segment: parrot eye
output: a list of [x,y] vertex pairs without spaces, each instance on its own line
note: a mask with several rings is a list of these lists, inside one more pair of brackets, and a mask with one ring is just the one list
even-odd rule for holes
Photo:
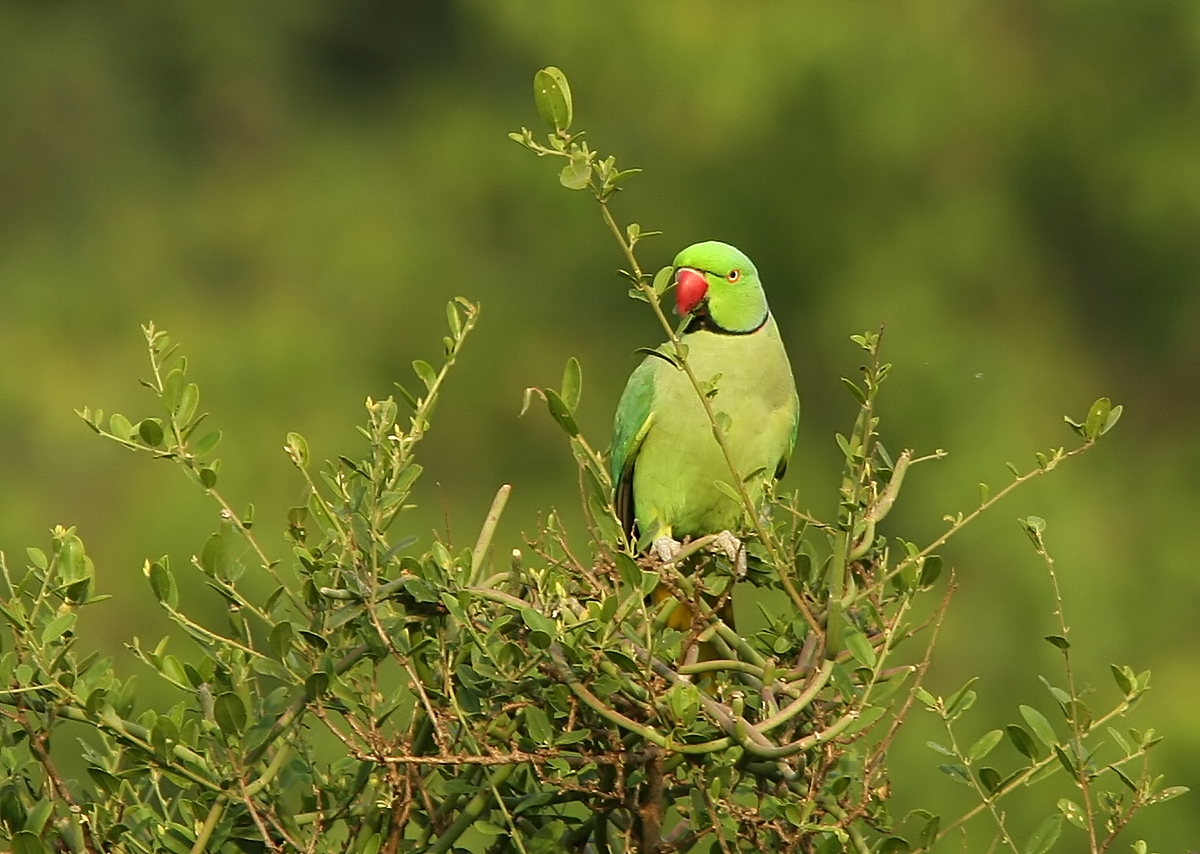
[[740,270],[734,269],[727,274],[726,278],[728,282],[732,283],[736,283],[740,279],[741,275]]

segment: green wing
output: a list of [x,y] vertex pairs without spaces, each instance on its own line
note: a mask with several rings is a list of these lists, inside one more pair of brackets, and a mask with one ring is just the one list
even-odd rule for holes
[[632,373],[622,394],[615,413],[611,459],[611,472],[615,489],[614,503],[618,518],[626,534],[633,534],[635,523],[633,488],[633,470],[638,451],[653,422],[656,358],[646,358]]
[[786,452],[777,467],[774,476],[777,481],[783,478],[786,471],[789,460],[794,450],[797,433],[800,411],[799,402],[798,397],[794,399],[794,408],[789,439]]

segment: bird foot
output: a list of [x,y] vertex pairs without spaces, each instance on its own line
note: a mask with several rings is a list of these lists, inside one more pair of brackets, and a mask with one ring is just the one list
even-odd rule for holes
[[673,562],[680,552],[682,548],[681,544],[670,536],[661,536],[653,541],[651,548],[653,552],[663,564]]
[[743,543],[728,530],[724,530],[718,534],[710,549],[714,552],[718,552],[726,555],[734,567],[736,577],[740,578],[745,576],[747,572],[747,564],[746,553]]

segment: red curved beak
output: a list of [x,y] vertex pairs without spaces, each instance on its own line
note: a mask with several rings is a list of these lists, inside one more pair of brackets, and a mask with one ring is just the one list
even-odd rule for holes
[[676,271],[676,306],[678,315],[682,316],[693,311],[696,307],[706,296],[708,287],[704,274],[694,268],[682,267]]

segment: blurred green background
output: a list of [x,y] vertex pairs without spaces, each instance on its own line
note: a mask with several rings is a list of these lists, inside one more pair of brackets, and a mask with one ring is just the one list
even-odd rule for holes
[[[617,216],[666,233],[643,244],[643,263],[654,270],[688,242],[715,237],[741,246],[759,266],[794,364],[804,413],[788,482],[819,515],[833,511],[840,455],[832,433],[848,430],[854,404],[837,379],[858,369],[850,334],[886,324],[885,351],[895,366],[880,408],[888,447],[951,453],[912,471],[888,531],[927,540],[944,530],[943,515],[975,506],[978,482],[1006,483],[1006,460],[1028,469],[1034,452],[1074,441],[1061,416],[1079,416],[1102,393],[1125,405],[1123,422],[1091,453],[1019,492],[944,551],[960,585],[928,684],[944,695],[977,674],[982,701],[963,726],[967,739],[1015,720],[1018,702],[1052,710],[1037,673],[1062,682],[1048,578],[1014,518],[1044,515],[1065,594],[1079,682],[1094,687],[1094,710],[1116,701],[1109,661],[1154,670],[1153,689],[1133,720],[1167,737],[1155,760],[1171,782],[1200,790],[1200,571],[1200,334],[1200,6],[1190,0],[837,3],[314,2],[96,3],[0,2],[0,547],[17,566],[54,523],[78,525],[112,601],[97,607],[80,632],[118,654],[134,633],[153,640],[166,630],[140,572],[143,559],[167,553],[182,567],[217,523],[215,508],[175,470],[99,441],[71,412],[81,406],[150,415],[140,323],[152,319],[185,347],[213,425],[223,429],[221,488],[237,507],[254,501],[262,542],[283,557],[283,512],[303,494],[281,447],[287,430],[302,432],[319,459],[357,451],[363,398],[387,396],[412,359],[438,356],[446,300],[460,294],[483,303],[483,318],[435,415],[412,530],[469,545],[498,485],[515,485],[500,542],[507,550],[553,505],[577,523],[575,470],[561,432],[540,409],[517,420],[523,388],[557,383],[565,358],[579,356],[586,376],[581,425],[600,447],[636,348],[660,340],[654,321],[614,274],[621,261],[588,196],[559,188],[552,166],[505,139],[506,131],[536,125],[531,74],[548,63],[566,70],[591,144],[645,170],[615,202]],[[920,713],[894,750],[896,804],[954,811],[967,791],[935,770],[933,723]],[[1144,813],[1131,829],[1161,852],[1200,847],[1200,801],[1195,793]],[[1053,807],[1045,793],[1010,806],[1020,836]]]

